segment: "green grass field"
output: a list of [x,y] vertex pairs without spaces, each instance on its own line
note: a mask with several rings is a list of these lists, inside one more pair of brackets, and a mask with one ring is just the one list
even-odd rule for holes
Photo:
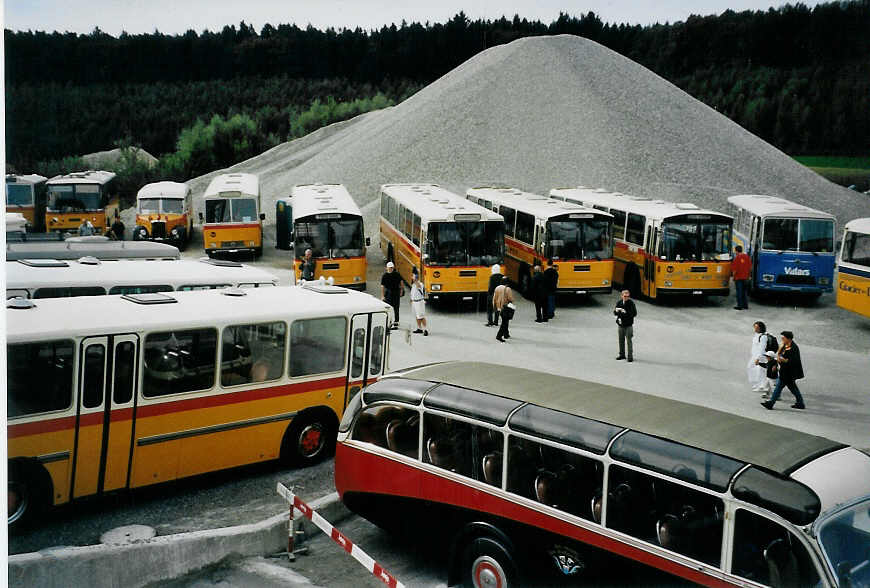
[[795,156],[794,159],[829,180],[840,185],[847,186],[855,185],[859,191],[864,191],[870,189],[870,156],[862,157],[811,156]]

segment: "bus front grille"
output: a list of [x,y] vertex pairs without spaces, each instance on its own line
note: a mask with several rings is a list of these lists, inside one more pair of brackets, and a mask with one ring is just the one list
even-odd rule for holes
[[157,238],[164,238],[166,235],[166,223],[163,221],[152,221],[151,225],[152,231],[152,237]]
[[474,270],[460,270],[459,275],[461,277],[476,277],[478,271]]

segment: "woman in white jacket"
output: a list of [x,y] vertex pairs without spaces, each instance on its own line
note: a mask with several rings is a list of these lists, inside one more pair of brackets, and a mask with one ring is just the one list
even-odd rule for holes
[[765,354],[768,338],[769,337],[766,331],[766,326],[763,321],[758,321],[753,324],[754,331],[751,348],[751,353],[747,367],[747,374],[749,382],[753,392],[765,393],[769,391],[769,385],[767,380],[765,367],[758,365],[758,358]]

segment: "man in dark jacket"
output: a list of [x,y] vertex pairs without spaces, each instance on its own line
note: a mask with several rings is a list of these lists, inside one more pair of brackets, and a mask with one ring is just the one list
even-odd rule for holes
[[499,264],[494,264],[491,268],[491,274],[488,285],[487,302],[487,321],[486,326],[498,326],[499,320],[499,312],[493,308],[493,295],[496,287],[502,283],[503,276],[501,273]]
[[760,404],[770,411],[779,398],[784,387],[788,388],[795,398],[795,403],[790,407],[796,409],[806,409],[805,405],[796,381],[804,377],[799,349],[794,340],[794,334],[790,331],[782,331],[782,342],[777,355],[776,360],[779,365],[779,378],[769,400]]
[[554,318],[556,293],[558,285],[558,271],[555,266],[552,259],[548,259],[547,264],[547,268],[544,272],[545,281],[547,288],[547,307],[546,318],[550,319]]
[[541,266],[536,264],[533,269],[533,273],[531,283],[531,293],[535,305],[536,315],[535,322],[540,323],[548,321],[548,310],[547,306],[548,290],[545,277],[542,271]]
[[[630,294],[629,290],[622,290],[620,300],[615,304],[614,313],[618,327],[619,353],[615,360],[622,360],[627,358],[627,362],[633,362],[633,321],[637,314],[636,307],[633,300],[630,299]],[[627,342],[627,357],[626,354],[626,340]]]

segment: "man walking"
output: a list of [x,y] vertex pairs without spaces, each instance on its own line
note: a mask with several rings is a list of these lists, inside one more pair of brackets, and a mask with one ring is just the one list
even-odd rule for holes
[[556,293],[558,286],[558,271],[554,265],[553,261],[550,257],[547,262],[547,268],[544,272],[545,281],[547,289],[547,308],[546,319],[550,319],[554,318]]
[[776,359],[779,365],[779,378],[769,400],[760,404],[770,411],[779,398],[784,387],[788,388],[795,398],[795,403],[790,407],[796,409],[806,409],[805,405],[796,381],[804,377],[799,349],[794,340],[794,334],[790,331],[782,331],[782,341]]
[[391,305],[394,310],[394,322],[391,328],[398,329],[399,321],[399,305],[400,297],[404,295],[404,287],[400,274],[395,271],[394,263],[391,261],[386,263],[386,270],[381,279],[382,300]]
[[493,297],[495,289],[502,283],[503,276],[501,273],[499,264],[494,264],[491,268],[491,274],[488,285],[487,302],[487,322],[485,326],[498,326],[499,320],[499,315],[493,306]]
[[315,272],[315,261],[312,256],[312,251],[310,248],[305,250],[303,259],[300,263],[301,277],[302,280],[310,281],[314,280]]
[[535,322],[542,323],[548,321],[548,289],[545,276],[540,265],[536,264],[533,269],[533,274],[531,282],[531,292],[535,306],[536,316]]
[[734,279],[736,295],[736,305],[733,309],[740,310],[748,309],[747,293],[748,281],[750,276],[752,263],[748,254],[744,253],[742,246],[738,245],[735,248],[735,256],[732,262],[732,274]]
[[[633,321],[637,314],[635,303],[631,300],[629,290],[622,290],[620,300],[615,304],[614,313],[618,327],[619,353],[615,360],[620,360],[627,359],[628,362],[633,362]],[[627,343],[627,357],[626,354],[626,341]]]
[[494,309],[501,315],[501,325],[495,339],[500,342],[505,342],[505,339],[510,338],[509,329],[509,323],[513,316],[513,290],[509,287],[507,278],[503,277],[502,284],[496,287],[493,297],[493,303]]

